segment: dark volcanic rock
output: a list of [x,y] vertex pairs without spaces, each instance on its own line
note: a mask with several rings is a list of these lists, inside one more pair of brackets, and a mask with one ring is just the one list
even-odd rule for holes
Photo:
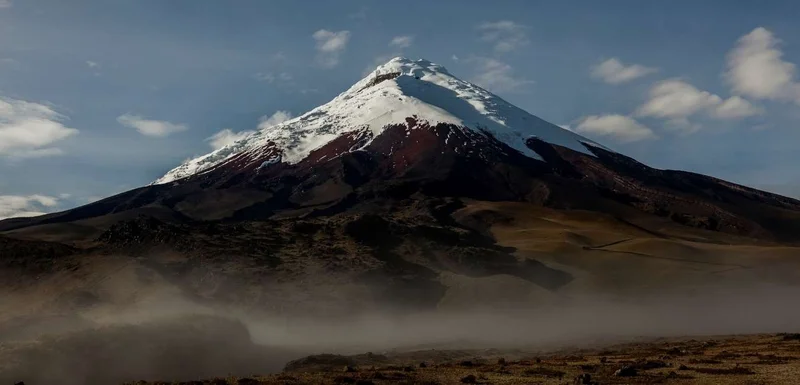
[[121,222],[114,225],[99,236],[97,240],[116,246],[128,246],[136,244],[159,244],[180,242],[185,239],[188,234],[187,228],[177,225],[169,224],[152,217],[141,215],[135,219]]
[[319,355],[314,355],[298,359],[287,363],[283,370],[287,372],[303,372],[326,371],[335,371],[343,367],[350,368],[356,363],[351,357],[332,354],[321,354]]
[[73,247],[54,242],[16,239],[0,235],[0,270],[7,269],[20,270],[28,274],[33,274],[50,272],[60,268],[68,268],[76,265],[70,261],[68,257],[76,254],[80,251]]
[[629,366],[623,366],[623,367],[614,372],[614,376],[623,377],[630,377],[637,376],[638,372],[635,367]]

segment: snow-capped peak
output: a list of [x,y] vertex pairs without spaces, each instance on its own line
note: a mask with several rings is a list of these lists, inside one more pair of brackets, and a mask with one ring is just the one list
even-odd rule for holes
[[234,143],[203,156],[188,160],[153,183],[166,183],[204,171],[237,154],[252,153],[254,159],[268,145],[277,146],[281,153],[280,159],[271,159],[272,162],[296,163],[308,156],[311,151],[324,145],[343,134],[367,128],[376,138],[388,125],[405,124],[406,118],[415,116],[416,120],[430,124],[447,123],[488,132],[511,147],[528,156],[542,159],[525,145],[525,140],[532,137],[591,155],[582,143],[603,147],[577,134],[545,121],[514,106],[497,96],[471,83],[459,79],[452,75],[442,66],[423,59],[417,60],[397,57],[384,64],[329,102],[295,118],[273,126],[264,128]]

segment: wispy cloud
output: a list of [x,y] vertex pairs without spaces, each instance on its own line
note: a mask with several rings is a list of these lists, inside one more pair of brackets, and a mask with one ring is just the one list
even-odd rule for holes
[[117,121],[121,124],[127,127],[134,128],[143,135],[153,137],[166,137],[172,134],[188,130],[188,126],[184,124],[178,124],[165,121],[147,119],[141,116],[126,113],[118,117]]
[[534,83],[533,81],[516,76],[511,66],[505,63],[495,59],[482,57],[474,57],[469,59],[475,66],[476,75],[472,79],[474,83],[492,92],[506,92],[515,91],[527,85]]
[[658,68],[646,67],[638,64],[634,64],[626,66],[617,58],[611,58],[592,67],[591,72],[592,77],[614,85],[628,82],[658,71]]
[[509,52],[524,46],[529,43],[527,36],[527,27],[509,20],[504,20],[495,22],[487,22],[482,24],[477,28],[482,32],[481,40],[488,42],[493,43],[495,51],[502,53]]
[[20,67],[20,63],[16,60],[11,58],[0,58],[0,67],[5,67],[17,69]]
[[9,8],[13,6],[12,0],[0,0],[0,9],[5,8]]
[[800,83],[795,80],[795,65],[782,59],[783,53],[779,48],[781,41],[774,36],[772,32],[760,26],[739,39],[735,46],[729,53],[727,59],[727,70],[725,77],[735,93],[758,99],[785,100],[790,100],[800,104]]
[[316,42],[317,58],[318,64],[326,68],[332,68],[338,65],[341,54],[346,48],[351,35],[349,31],[340,31],[336,32],[322,29],[315,32],[312,36]]
[[249,130],[247,131],[235,132],[230,129],[223,129],[210,137],[206,139],[212,149],[212,150],[216,150],[236,142],[256,132]]
[[348,18],[358,20],[366,19],[368,15],[368,13],[367,15],[368,10],[365,6],[359,9],[359,10],[348,15]]
[[267,82],[268,83],[272,83],[274,82],[276,78],[274,74],[270,72],[266,73],[259,72],[254,75],[254,78],[259,81]]
[[13,153],[8,156],[11,160],[19,160],[41,158],[54,156],[58,156],[64,154],[63,150],[59,148],[42,148],[40,149],[34,149],[22,152]]
[[96,68],[100,66],[100,64],[94,61],[86,61],[87,66],[90,68]]
[[269,65],[283,65],[288,63],[289,61],[289,57],[283,52],[279,51],[269,56],[268,61]]
[[413,37],[411,36],[406,35],[404,36],[397,36],[392,39],[389,44],[390,47],[394,47],[399,49],[403,49],[408,47],[412,45],[413,43]]
[[[617,114],[611,114],[607,115],[595,115],[582,118],[575,127],[574,131],[592,136],[602,136],[615,138],[621,142],[632,142],[650,139],[654,139],[657,137],[652,130],[630,117]],[[570,129],[568,125],[562,128]]]
[[50,107],[43,104],[8,98],[0,98],[0,156],[6,156],[18,159],[56,155],[61,153],[60,149],[51,147],[51,145],[79,133],[77,129],[67,127],[62,124],[66,117],[56,112]]
[[42,215],[53,210],[59,204],[59,198],[45,195],[34,194],[25,196],[21,195],[0,195],[0,219],[19,217],[26,217]]
[[372,60],[362,71],[361,76],[364,77],[368,75],[374,71],[380,66],[387,63],[390,60],[395,57],[401,56],[401,52],[396,52],[394,53],[382,54],[375,57]]
[[287,82],[292,81],[293,77],[290,73],[286,72],[281,72],[276,74],[272,72],[261,73],[261,72],[254,75],[254,78],[259,81],[266,82],[270,84],[277,82]]
[[258,128],[259,130],[268,128],[284,122],[293,118],[293,116],[291,112],[283,110],[279,110],[272,114],[268,116],[266,115],[261,117],[259,123]]
[[256,73],[252,76],[257,80],[271,84],[276,83],[286,83],[293,80],[293,76],[290,72],[286,70],[291,61],[288,56],[282,52],[276,52],[276,53],[269,55],[265,63],[266,71]]

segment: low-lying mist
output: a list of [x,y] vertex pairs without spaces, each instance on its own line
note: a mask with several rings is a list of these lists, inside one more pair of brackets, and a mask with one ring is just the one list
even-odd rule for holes
[[399,309],[369,310],[347,316],[281,315],[223,305],[217,306],[196,303],[173,293],[153,296],[132,305],[107,304],[69,314],[17,317],[0,323],[0,382],[25,381],[29,383],[92,384],[141,380],[187,380],[233,374],[245,376],[279,371],[288,361],[310,354],[327,353],[350,354],[369,352],[388,354],[401,351],[432,349],[516,349],[533,352],[575,347],[595,347],[639,338],[789,332],[800,330],[800,309],[795,304],[800,295],[800,287],[742,283],[734,285],[712,286],[679,293],[620,298],[589,294],[565,299],[559,304],[521,304],[515,308],[494,309],[491,304],[477,304],[467,309],[440,311],[412,311]]
[[468,348],[507,348],[550,349],[571,346],[613,343],[641,337],[667,337],[788,332],[800,329],[800,309],[792,304],[800,293],[800,287],[791,287],[754,284],[727,288],[718,287],[684,295],[676,294],[620,299],[589,295],[565,300],[563,304],[511,309],[494,309],[488,304],[476,304],[474,308],[458,311],[396,312],[369,312],[346,318],[326,319],[307,317],[287,319],[269,317],[239,318],[247,325],[253,339],[258,343],[292,346],[319,352],[341,351],[350,353],[435,347]]

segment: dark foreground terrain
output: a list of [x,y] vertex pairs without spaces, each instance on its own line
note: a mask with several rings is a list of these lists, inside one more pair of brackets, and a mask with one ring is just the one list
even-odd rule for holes
[[[281,374],[241,378],[223,378],[173,383],[180,384],[385,384],[393,383],[412,384],[644,384],[668,383],[677,384],[796,384],[800,379],[800,334],[772,334],[694,339],[666,339],[624,344],[596,349],[569,349],[547,353],[495,350],[434,350],[381,354],[368,353],[355,356],[317,355],[290,362]],[[134,384],[171,384],[163,382],[141,382]]]
[[[159,378],[176,379],[214,376],[220,373],[249,373],[257,370],[263,373],[273,373],[279,370],[289,357],[297,357],[299,353],[254,344],[247,329],[241,323],[217,317],[195,315],[154,322],[123,325],[81,325],[77,319],[36,319],[22,320],[18,324],[6,323],[0,327],[0,336],[0,384],[14,384],[22,380],[27,384],[64,385],[115,384],[137,378]],[[43,328],[51,333],[36,336]],[[74,330],[64,329],[71,326]]]

